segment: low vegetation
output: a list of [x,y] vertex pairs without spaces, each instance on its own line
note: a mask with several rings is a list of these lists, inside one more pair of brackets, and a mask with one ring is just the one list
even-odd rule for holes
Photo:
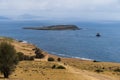
[[105,71],[101,69],[98,69],[94,71],[99,73],[101,72],[103,72]]
[[56,68],[59,69],[66,69],[64,66],[60,65]]
[[93,62],[99,62],[101,61],[93,60]]
[[118,68],[113,71],[117,72],[120,72],[120,68]]
[[52,67],[52,69],[67,69],[62,65],[55,65],[55,63]]
[[50,57],[49,56],[48,61],[54,61],[56,60],[52,57]]
[[55,69],[56,67],[56,65],[54,65],[53,64],[52,69]]
[[45,57],[42,53],[42,52],[43,51],[38,48],[34,48],[36,49],[32,49],[34,50],[36,55],[35,58],[44,58]]
[[60,62],[61,60],[61,58],[57,58],[57,61]]
[[24,60],[24,53],[20,52],[17,53],[19,60],[20,61]]
[[17,53],[19,61],[28,60],[34,60],[35,56],[24,55],[24,53],[20,52]]

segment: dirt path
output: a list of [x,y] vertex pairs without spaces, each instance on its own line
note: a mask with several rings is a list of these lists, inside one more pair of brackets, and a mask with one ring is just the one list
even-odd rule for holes
[[75,80],[120,80],[120,79],[117,79],[110,76],[96,73],[92,72],[89,72],[85,70],[81,70],[74,67],[68,66],[70,65],[64,65],[63,63],[59,63],[57,64],[65,66],[67,70],[71,73],[73,73],[73,75],[70,75],[76,78]]

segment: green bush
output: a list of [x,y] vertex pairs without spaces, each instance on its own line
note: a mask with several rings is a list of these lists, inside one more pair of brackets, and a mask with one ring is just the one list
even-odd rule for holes
[[56,68],[59,69],[66,69],[64,66],[60,65]]
[[19,60],[20,61],[24,60],[24,53],[20,52],[17,53]]
[[19,52],[17,53],[19,60],[19,61],[28,60],[34,60],[35,56],[31,56],[25,55],[23,54],[25,53]]
[[93,60],[93,62],[99,62],[101,61]]
[[24,60],[30,60],[30,57],[28,55],[24,55]]
[[53,57],[49,57],[48,60],[49,61],[55,61]]
[[52,69],[55,69],[56,67],[56,65],[54,65],[53,64]]
[[100,73],[101,72],[105,72],[101,69],[98,69],[94,71]]
[[61,58],[59,58],[56,60],[60,62],[61,60]]
[[40,48],[36,48],[32,50],[35,50],[35,54],[36,54],[35,58],[44,58],[45,57],[43,53],[42,55],[42,50],[38,49]]
[[118,68],[114,70],[116,72],[120,72],[120,69]]
[[30,55],[29,60],[34,60],[35,56],[31,56]]

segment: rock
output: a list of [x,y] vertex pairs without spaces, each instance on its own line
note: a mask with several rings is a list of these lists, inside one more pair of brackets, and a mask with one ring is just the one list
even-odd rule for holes
[[101,36],[99,32],[98,34],[97,32],[96,37],[100,37]]

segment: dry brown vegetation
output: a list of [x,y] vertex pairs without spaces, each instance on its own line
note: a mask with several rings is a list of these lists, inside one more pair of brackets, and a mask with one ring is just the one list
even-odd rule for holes
[[78,69],[85,70],[97,73],[102,74],[104,74],[117,77],[120,79],[120,64],[119,63],[105,62],[99,62],[89,61],[77,59],[65,58],[62,59],[63,63],[67,64]]
[[[71,58],[59,58],[62,60],[58,61],[56,60],[60,57],[53,55],[46,53],[48,52],[42,51],[43,54],[46,55],[45,60],[39,61],[22,61],[18,64],[16,69],[14,73],[11,75],[9,80],[120,80],[120,65],[119,63],[103,62],[96,62],[83,60]],[[25,54],[26,55],[32,56],[35,55],[33,49],[37,47],[31,44],[19,42],[15,40],[9,39],[7,37],[7,42],[8,41],[9,41],[14,45],[17,52],[21,52]],[[55,61],[46,61],[46,57],[47,58],[50,57],[54,58]],[[57,69],[58,66],[62,66],[66,68],[64,69]],[[5,41],[6,39],[6,38],[0,38],[0,41]],[[4,80],[2,75],[0,75],[0,80]]]

